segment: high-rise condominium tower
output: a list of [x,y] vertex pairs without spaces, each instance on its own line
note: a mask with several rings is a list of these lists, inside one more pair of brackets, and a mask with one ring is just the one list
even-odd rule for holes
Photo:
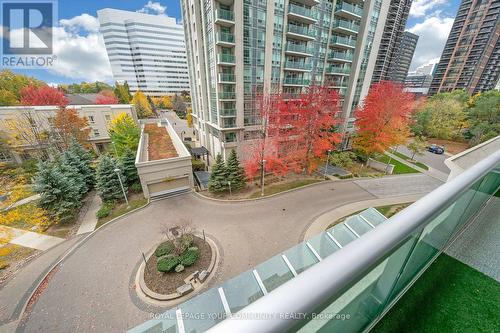
[[111,9],[98,10],[98,17],[113,74],[115,81],[123,82],[127,81],[132,93],[139,90],[150,96],[158,96],[174,94],[189,90],[189,80],[183,29],[182,25],[177,25],[175,19],[162,15],[155,15]]
[[463,0],[460,6],[434,76],[429,93],[432,94],[460,89],[464,89],[470,94],[493,89],[500,78],[500,0]]
[[206,146],[213,155],[221,152],[225,157],[231,148],[240,149],[259,134],[257,130],[260,119],[255,106],[255,99],[260,92],[280,92],[292,96],[303,91],[312,83],[329,86],[339,91],[343,100],[343,129],[352,129],[353,121],[350,111],[367,95],[390,0],[336,0],[247,0],[243,1],[229,0],[181,0],[186,37],[192,99],[194,126],[202,145]]
[[395,73],[398,69],[398,65],[399,51],[403,41],[404,32],[412,1],[413,0],[391,0],[390,3],[383,33],[378,52],[378,55],[374,71],[372,78],[372,82],[378,82],[382,80],[389,80],[394,81],[396,76],[399,82],[404,82],[406,74],[402,77],[401,77]]
[[411,63],[418,40],[419,36],[418,36],[407,31],[405,31],[401,40],[400,44],[397,46],[393,62],[390,67],[388,80],[401,83],[405,82]]

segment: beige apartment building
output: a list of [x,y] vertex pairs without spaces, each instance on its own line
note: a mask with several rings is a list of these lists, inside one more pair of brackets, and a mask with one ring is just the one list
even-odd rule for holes
[[[108,131],[108,125],[113,118],[122,113],[128,113],[137,123],[137,116],[133,106],[126,104],[117,104],[115,105],[70,105],[66,107],[69,109],[75,109],[81,117],[86,117],[91,128],[89,141],[94,151],[99,154],[107,150],[110,142],[110,137]],[[0,107],[0,134],[4,137],[8,137],[13,134],[9,123],[21,118],[27,114],[31,114],[34,124],[40,133],[46,130],[50,130],[52,120],[58,110],[59,106],[10,106],[8,107]],[[30,150],[34,149],[27,144],[23,147],[13,147],[6,144],[3,149],[0,146],[0,162],[12,162],[19,163],[31,157]]]

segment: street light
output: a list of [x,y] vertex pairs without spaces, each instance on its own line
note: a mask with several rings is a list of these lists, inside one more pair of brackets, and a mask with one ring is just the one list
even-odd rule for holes
[[120,170],[119,168],[115,168],[114,171],[114,173],[115,171],[119,180],[122,191],[126,202],[127,206],[129,206],[129,204],[125,190],[120,176]]
[[264,196],[264,183],[265,169],[265,165],[266,161],[264,158],[262,161],[262,173],[261,190],[261,196]]
[[328,151],[326,165],[325,164],[324,178],[328,177],[327,176],[327,171],[329,164],[329,157],[332,150],[329,149]]
[[229,188],[230,196],[232,196],[231,183],[231,181],[228,181]]

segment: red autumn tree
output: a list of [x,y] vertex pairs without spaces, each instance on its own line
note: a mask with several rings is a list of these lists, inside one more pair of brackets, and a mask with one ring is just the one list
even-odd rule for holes
[[68,101],[63,92],[55,88],[48,86],[42,86],[38,87],[31,85],[26,87],[21,90],[21,104],[28,106],[53,105],[63,107],[67,105]]
[[[250,132],[253,137],[248,138],[248,143],[245,147],[245,158],[243,162],[247,178],[252,179],[259,177],[262,184],[264,172],[272,172],[277,175],[285,173],[285,166],[278,158],[275,133],[276,125],[277,106],[282,97],[278,94],[272,94],[260,93],[253,103],[258,115],[257,122],[257,130]],[[262,169],[264,164],[265,170]]]
[[96,104],[104,105],[111,104],[118,104],[118,100],[115,95],[113,91],[109,90],[102,90],[96,97]]
[[362,106],[355,111],[356,123],[356,135],[353,146],[369,157],[375,153],[383,153],[391,146],[405,143],[410,133],[409,125],[411,121],[411,117],[415,106],[413,94],[409,93],[403,91],[403,86],[389,81],[382,81],[371,87],[364,101]]
[[335,127],[338,123],[338,117],[340,110],[339,95],[335,90],[320,86],[313,85],[296,100],[289,100],[281,99],[278,106],[278,135],[279,139],[278,156],[284,159],[288,167],[295,172],[302,171],[309,173],[316,169],[319,158],[323,157],[328,150],[334,150],[336,144],[340,143],[340,134],[336,132]]
[[85,117],[80,117],[75,109],[60,108],[57,112],[54,118],[53,123],[54,128],[57,132],[58,142],[61,151],[66,150],[69,146],[74,137],[83,147],[88,147],[88,142],[91,129],[88,123],[88,119]]

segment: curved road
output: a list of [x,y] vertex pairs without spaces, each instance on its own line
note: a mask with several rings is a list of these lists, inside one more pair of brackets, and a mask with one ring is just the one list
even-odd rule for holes
[[439,181],[425,175],[415,175],[351,181],[327,182],[267,199],[249,202],[233,203],[216,202],[201,198],[193,193],[151,203],[148,207],[104,227],[91,236],[63,261],[23,322],[18,328],[17,332],[122,332],[149,319],[151,313],[164,310],[146,305],[135,296],[133,278],[142,256],[140,251],[147,252],[160,240],[163,225],[174,225],[182,218],[190,218],[199,231],[203,229],[217,241],[221,250],[222,258],[217,275],[211,282],[211,286],[236,275],[301,241],[303,234],[314,218],[328,211],[345,204],[362,200],[428,192],[440,185]]

